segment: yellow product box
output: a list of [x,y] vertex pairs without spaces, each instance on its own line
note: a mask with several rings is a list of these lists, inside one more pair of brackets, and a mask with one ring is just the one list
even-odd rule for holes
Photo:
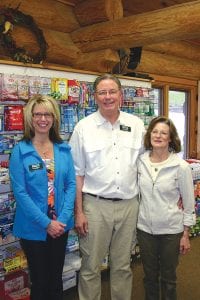
[[12,258],[10,258],[4,259],[4,261],[3,265],[6,272],[7,273],[9,273],[10,272],[21,268],[21,258],[19,254],[18,256],[16,256]]

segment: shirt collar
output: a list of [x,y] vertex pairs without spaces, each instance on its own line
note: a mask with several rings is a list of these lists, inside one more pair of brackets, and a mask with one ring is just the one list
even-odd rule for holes
[[[102,115],[98,109],[95,116],[95,120],[97,124],[98,126],[99,124],[99,126],[104,124],[104,123],[108,122]],[[124,119],[121,111],[118,112],[120,113],[118,119],[117,118],[116,123],[120,123],[121,124]]]

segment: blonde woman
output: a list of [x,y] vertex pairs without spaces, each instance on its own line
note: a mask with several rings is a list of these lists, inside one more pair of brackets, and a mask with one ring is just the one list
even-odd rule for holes
[[70,150],[70,146],[63,142],[59,134],[60,117],[58,105],[55,100],[47,96],[38,95],[30,99],[24,109],[24,135],[22,139],[13,149],[10,161],[10,176],[13,190],[17,205],[13,231],[14,235],[20,238],[21,245],[27,257],[28,265],[30,273],[31,285],[31,300],[62,300],[62,275],[68,232],[74,225],[74,218],[73,213],[74,209],[75,189],[76,189],[74,168]]

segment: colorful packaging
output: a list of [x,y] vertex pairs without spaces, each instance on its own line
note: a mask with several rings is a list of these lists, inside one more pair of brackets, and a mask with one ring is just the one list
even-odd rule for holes
[[29,76],[29,97],[33,97],[32,96],[40,94],[41,84],[41,80],[39,76]]
[[17,77],[18,85],[18,96],[19,100],[27,101],[29,98],[29,77],[27,76],[22,76],[18,75]]
[[40,94],[45,95],[51,95],[51,78],[43,77],[40,78],[41,83],[40,90]]
[[17,75],[9,74],[3,74],[2,79],[2,93],[1,100],[4,101],[17,101],[19,100],[18,95],[18,82]]
[[67,103],[68,99],[68,80],[64,78],[53,78],[51,82],[52,84],[52,89],[51,94],[54,99],[58,100],[62,100],[62,103]]
[[21,105],[14,105],[16,106],[11,105],[9,106],[5,106],[4,115],[5,124],[4,125],[4,130],[7,131],[22,131],[23,129],[23,106]]
[[0,281],[0,299],[3,300],[9,299],[8,296],[8,295],[12,293],[23,289],[29,286],[28,274],[24,271],[20,270],[6,275],[4,278],[4,280]]
[[80,91],[80,83],[76,80],[68,80],[68,103],[71,104],[77,104],[79,103]]

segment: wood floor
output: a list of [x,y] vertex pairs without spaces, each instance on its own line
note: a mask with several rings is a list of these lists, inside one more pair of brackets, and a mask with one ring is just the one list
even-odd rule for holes
[[[178,300],[200,300],[200,237],[196,237],[191,239],[192,248],[190,253],[184,256],[180,256],[180,260],[177,272],[178,281],[177,282],[177,288]],[[133,287],[132,300],[144,300],[143,279],[143,271],[141,263],[138,260],[133,266]],[[102,300],[111,300],[109,292],[109,272],[104,271],[102,275]],[[63,300],[78,300],[77,288],[72,288],[66,291],[65,291]]]

